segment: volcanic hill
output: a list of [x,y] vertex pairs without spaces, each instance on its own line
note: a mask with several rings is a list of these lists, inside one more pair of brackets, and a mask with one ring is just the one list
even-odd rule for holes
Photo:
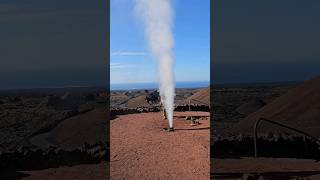
[[[320,77],[316,77],[312,79],[307,81],[303,84],[291,90],[286,94],[276,99],[268,104],[257,111],[251,114],[246,118],[238,123],[232,128],[231,132],[233,133],[252,134],[253,126],[256,121],[260,118],[264,118],[281,123],[294,128],[301,130],[310,134],[314,136],[320,137]],[[289,130],[265,123],[261,123],[259,127],[259,132],[266,133],[281,133],[292,134],[293,132]]]

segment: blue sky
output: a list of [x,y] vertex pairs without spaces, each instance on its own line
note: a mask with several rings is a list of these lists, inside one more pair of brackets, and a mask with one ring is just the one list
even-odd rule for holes
[[214,83],[270,82],[281,81],[300,81],[309,79],[320,74],[320,53],[319,49],[320,35],[320,0],[314,0],[303,1],[299,0],[270,0],[266,1],[248,0],[222,0],[218,1],[213,1],[213,17],[214,25],[213,34],[214,58],[212,78]]
[[106,35],[106,24],[107,20],[106,1],[70,0],[67,1],[63,0],[47,1],[39,0],[2,0],[0,4],[0,89],[16,89],[25,88],[79,86],[104,86],[108,83],[107,72]]
[[[110,64],[111,84],[124,83],[136,83],[157,82],[158,77],[156,61],[151,56],[148,50],[148,45],[144,35],[143,27],[134,11],[134,0],[111,0],[110,9],[110,26],[111,30],[110,35]],[[175,49],[174,47],[175,63],[174,68],[176,81],[209,81],[210,77],[210,0],[173,0],[175,15],[173,31],[175,40]]]

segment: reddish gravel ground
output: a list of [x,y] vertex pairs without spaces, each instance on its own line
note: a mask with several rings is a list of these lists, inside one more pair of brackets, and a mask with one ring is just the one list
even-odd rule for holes
[[57,168],[51,168],[43,170],[35,171],[23,171],[22,173],[28,175],[25,177],[21,179],[24,180],[105,180],[108,175],[107,173],[108,173],[107,169],[108,167],[106,162],[97,164],[80,165],[69,167],[65,166]]
[[[302,177],[309,180],[320,180],[320,162],[315,160],[307,159],[299,159],[277,158],[241,158],[237,159],[211,159],[212,166],[211,167],[211,171],[214,178],[211,179],[225,179],[223,178],[217,178],[223,174],[227,176],[231,177],[237,174],[273,174],[273,176],[278,175],[283,175],[282,179],[289,179],[287,177],[292,177],[292,179],[298,179]],[[241,179],[241,177],[235,178],[224,178],[229,180],[234,179]]]
[[257,172],[261,173],[266,172],[287,172],[320,171],[320,162],[315,160],[309,159],[304,159],[282,158],[243,158],[239,159],[212,159],[212,172],[217,173],[226,173],[230,172],[235,173],[248,173]]
[[111,179],[185,179],[210,179],[210,161],[209,157],[210,147],[210,131],[209,118],[200,121],[200,125],[191,127],[190,122],[182,118],[174,117],[174,124],[176,131],[172,132],[166,132],[161,129],[168,126],[166,121],[162,119],[162,113],[142,113],[140,114],[123,115],[111,121],[111,134],[110,138],[111,144],[111,156],[110,173]]

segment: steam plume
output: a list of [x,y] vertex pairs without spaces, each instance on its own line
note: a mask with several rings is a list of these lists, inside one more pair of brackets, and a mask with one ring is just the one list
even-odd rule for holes
[[172,127],[173,125],[173,115],[174,105],[175,87],[173,69],[173,65],[174,61],[172,49],[173,49],[174,41],[172,31],[173,11],[172,4],[171,0],[136,0],[136,11],[142,19],[144,23],[145,33],[148,40],[150,50],[153,56],[158,62],[159,66],[160,86],[160,95],[166,111],[167,118],[169,122],[169,126]]

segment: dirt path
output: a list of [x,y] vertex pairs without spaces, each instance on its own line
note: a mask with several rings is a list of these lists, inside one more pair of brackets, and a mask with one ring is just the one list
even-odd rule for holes
[[111,179],[200,179],[210,179],[210,161],[209,157],[210,147],[210,129],[209,120],[201,120],[201,125],[190,127],[190,121],[187,121],[182,118],[174,118],[174,124],[176,131],[168,133],[161,129],[167,127],[167,123],[162,117],[162,113],[142,113],[140,114],[135,114],[119,116],[117,119],[111,121],[111,156],[110,173]]

